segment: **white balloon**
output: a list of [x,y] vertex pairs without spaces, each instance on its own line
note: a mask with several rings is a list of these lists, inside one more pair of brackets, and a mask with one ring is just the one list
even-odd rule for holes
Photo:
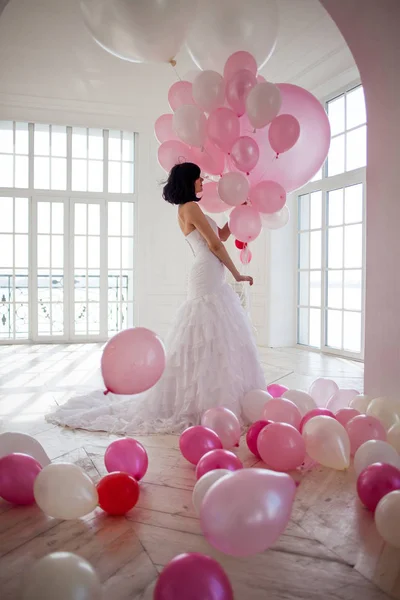
[[207,492],[211,487],[214,483],[223,477],[231,475],[232,472],[226,469],[216,469],[206,473],[197,481],[193,490],[192,501],[196,512],[199,516],[202,502]]
[[44,467],[51,462],[49,458],[40,443],[34,438],[27,434],[16,432],[5,432],[0,434],[0,458],[12,453],[21,453],[26,454],[34,458]]
[[372,416],[380,420],[383,425],[387,430],[397,423],[400,423],[400,401],[385,397],[380,397],[372,400],[369,405],[367,411],[367,416]]
[[24,585],[23,600],[77,600],[99,600],[102,595],[102,587],[99,579],[91,564],[80,556],[67,552],[57,552],[48,555],[37,561],[29,571]]
[[103,48],[117,57],[133,62],[168,62],[175,57],[185,39],[189,26],[194,18],[197,0],[81,0],[81,8],[85,24],[97,43]]
[[324,378],[319,378],[314,381],[310,387],[309,392],[310,396],[314,399],[319,407],[325,407],[329,399],[337,392],[339,388],[337,384],[333,380]]
[[259,129],[263,128],[271,122],[278,114],[280,110],[282,102],[281,93],[278,87],[268,81],[259,83],[252,88],[246,98],[246,112],[250,122],[254,128]]
[[262,224],[264,228],[271,230],[276,230],[281,228],[288,224],[290,217],[290,213],[289,209],[286,204],[281,210],[275,213],[269,214],[265,214],[261,213]]
[[190,146],[202,148],[205,142],[207,131],[207,118],[198,106],[192,105],[182,105],[177,108],[173,116],[173,129],[181,140]]
[[375,521],[378,531],[384,540],[389,544],[397,548],[400,548],[400,491],[396,490],[386,495],[380,500],[375,513]]
[[366,414],[369,405],[372,399],[370,396],[360,394],[353,398],[350,402],[349,407],[359,411],[362,414]]
[[98,503],[98,494],[95,486],[91,479],[81,468],[74,464],[66,463],[53,463],[43,468],[43,469],[36,478],[34,484],[34,494],[36,502],[43,512],[49,516],[61,519],[76,519],[84,516],[94,510]]
[[248,392],[242,402],[242,409],[245,416],[251,424],[257,421],[262,420],[263,416],[263,411],[267,402],[272,399],[272,396],[267,392],[263,390],[255,390]]
[[191,56],[196,65],[202,69],[212,69],[222,73],[226,61],[230,55],[239,50],[247,51],[254,55],[259,69],[264,66],[275,48],[278,30],[279,21],[277,5],[275,0],[256,0],[246,3],[241,0],[201,0],[198,4],[197,14],[186,38],[186,45]]
[[218,194],[222,201],[231,206],[239,206],[246,202],[248,196],[250,185],[248,180],[243,173],[236,172],[226,172],[221,178],[218,183]]
[[400,423],[395,423],[389,430],[387,434],[387,441],[396,449],[399,454],[400,452]]
[[223,77],[217,72],[208,70],[199,73],[194,80],[192,89],[193,97],[197,105],[203,110],[208,113],[224,105],[225,97],[225,83]]
[[396,450],[388,443],[380,440],[369,440],[360,446],[356,452],[354,458],[354,468],[357,476],[366,468],[372,464],[380,462],[380,463],[389,464],[394,466],[400,469],[400,457]]
[[282,397],[292,401],[296,405],[300,412],[302,417],[307,413],[313,409],[317,408],[317,405],[313,398],[308,394],[306,392],[298,390],[289,390],[284,393]]

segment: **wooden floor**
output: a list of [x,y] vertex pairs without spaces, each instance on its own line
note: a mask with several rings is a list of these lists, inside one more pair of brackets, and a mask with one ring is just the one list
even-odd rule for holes
[[[211,548],[202,535],[191,501],[191,494],[195,480],[193,469],[179,454],[176,436],[152,436],[140,439],[148,451],[150,466],[142,486],[138,506],[126,517],[112,518],[97,510],[82,520],[65,522],[46,517],[37,507],[15,508],[0,500],[0,600],[20,599],[22,581],[27,568],[36,559],[50,552],[61,550],[76,552],[88,559],[97,570],[104,584],[104,598],[116,600],[134,599],[151,600],[157,574],[171,558],[182,552],[199,551],[217,558],[226,570],[234,586],[236,600],[318,600],[377,600],[391,596],[400,599],[400,552],[384,546],[377,533],[371,515],[361,508],[356,498],[353,472],[339,473],[319,467],[303,475],[289,528],[275,546],[267,552],[248,559],[237,559],[225,556]],[[96,481],[105,473],[103,458],[105,448],[114,437],[103,434],[61,429],[45,422],[44,414],[73,395],[99,384],[98,372],[100,347],[95,345],[73,345],[69,346],[38,346],[0,347],[0,431],[22,431],[35,436],[42,444],[52,460],[76,462]],[[278,381],[292,388],[306,388],[318,376],[333,377],[341,387],[362,388],[362,365],[345,360],[294,350],[262,350],[262,358],[268,382]],[[254,466],[256,460],[242,443],[238,453],[248,467]]]

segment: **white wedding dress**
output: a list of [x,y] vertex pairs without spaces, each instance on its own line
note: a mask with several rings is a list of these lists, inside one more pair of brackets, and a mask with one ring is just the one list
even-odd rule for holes
[[[191,425],[199,424],[203,413],[209,408],[222,405],[230,409],[242,420],[241,402],[246,393],[254,389],[265,389],[265,381],[253,335],[251,324],[242,307],[238,296],[225,280],[225,267],[209,249],[199,231],[195,230],[186,237],[195,257],[189,278],[188,299],[179,310],[167,341],[167,364],[161,380],[149,391],[133,397],[106,395],[101,391],[72,399],[47,417],[48,421],[68,427],[124,434],[179,433]],[[218,229],[215,222],[207,217],[216,234]]]

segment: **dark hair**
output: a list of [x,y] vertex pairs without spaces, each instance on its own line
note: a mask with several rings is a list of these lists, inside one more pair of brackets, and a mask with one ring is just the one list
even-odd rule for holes
[[172,204],[179,205],[198,200],[195,193],[195,181],[200,178],[201,169],[197,165],[189,162],[185,162],[180,164],[176,164],[171,170],[169,174],[168,179],[163,189],[163,198],[168,202]]

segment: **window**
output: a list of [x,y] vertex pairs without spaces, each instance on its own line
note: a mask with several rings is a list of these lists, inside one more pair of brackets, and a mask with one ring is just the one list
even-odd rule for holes
[[133,325],[134,298],[133,294],[134,264],[134,183],[135,139],[133,133],[89,128],[66,127],[57,125],[17,123],[0,121],[0,202],[2,218],[0,225],[0,342],[31,340],[67,341],[102,340],[124,328]]
[[326,106],[331,126],[332,140],[328,158],[323,168],[298,194],[297,336],[299,344],[342,355],[357,357],[363,357],[364,316],[364,213],[366,150],[366,115],[363,89],[360,85],[328,101]]

